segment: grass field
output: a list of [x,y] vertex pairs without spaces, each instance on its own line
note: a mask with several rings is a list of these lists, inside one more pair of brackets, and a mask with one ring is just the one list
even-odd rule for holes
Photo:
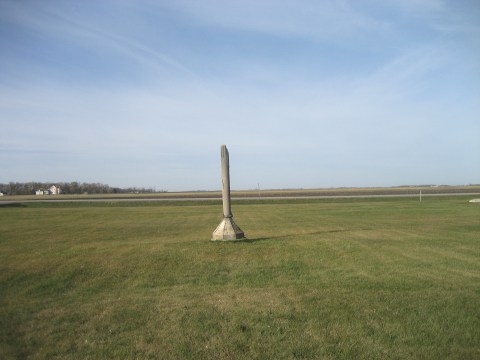
[[400,359],[480,359],[480,204],[470,204],[467,197],[430,197],[421,202],[412,198],[240,201],[233,204],[235,219],[250,240],[236,243],[215,243],[208,240],[222,216],[220,202],[45,203],[13,204],[0,206],[0,359]]

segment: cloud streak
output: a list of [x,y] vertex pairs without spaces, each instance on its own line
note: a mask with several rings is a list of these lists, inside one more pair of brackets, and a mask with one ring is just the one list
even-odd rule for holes
[[385,22],[376,20],[369,16],[357,11],[346,1],[323,1],[319,7],[317,1],[304,1],[300,3],[296,1],[284,1],[280,3],[275,1],[231,1],[227,2],[216,0],[208,0],[200,4],[187,1],[180,1],[166,5],[176,10],[184,12],[197,21],[225,28],[235,28],[241,30],[262,32],[270,35],[303,37],[326,41],[336,40],[354,36],[358,31],[371,31],[386,30],[388,26]]

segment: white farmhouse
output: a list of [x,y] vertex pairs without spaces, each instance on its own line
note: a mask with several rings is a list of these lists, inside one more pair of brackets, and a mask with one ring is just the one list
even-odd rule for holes
[[37,195],[57,195],[61,193],[61,188],[54,185],[53,185],[47,190],[40,189],[34,192]]
[[55,195],[57,195],[61,193],[61,188],[54,185],[52,185],[49,189],[50,194]]

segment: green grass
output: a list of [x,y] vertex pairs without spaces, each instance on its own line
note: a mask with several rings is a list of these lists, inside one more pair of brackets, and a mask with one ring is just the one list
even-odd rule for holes
[[413,198],[249,201],[235,202],[233,208],[236,221],[250,240],[234,243],[216,243],[208,241],[221,218],[222,205],[218,202],[53,203],[0,206],[0,359],[7,359],[163,359],[480,359],[480,205],[469,204],[466,197],[438,197],[419,201]]

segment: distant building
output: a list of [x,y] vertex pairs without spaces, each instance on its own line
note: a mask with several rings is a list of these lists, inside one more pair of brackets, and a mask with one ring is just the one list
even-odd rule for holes
[[61,188],[54,185],[47,190],[41,189],[40,189],[36,191],[35,192],[36,195],[57,195],[61,193]]
[[55,195],[57,195],[61,193],[61,188],[54,185],[49,188],[49,190],[50,194]]

